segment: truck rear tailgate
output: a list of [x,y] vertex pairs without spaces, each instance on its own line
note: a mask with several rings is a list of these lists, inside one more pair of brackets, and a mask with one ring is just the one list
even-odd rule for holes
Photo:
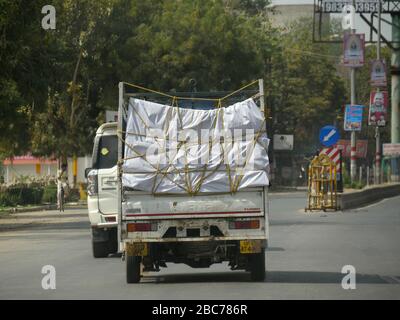
[[132,191],[124,192],[124,198],[122,205],[123,220],[158,219],[199,218],[243,217],[249,217],[264,216],[264,206],[265,200],[262,188],[252,188],[232,194],[202,194],[194,196],[186,195],[162,195],[158,196],[142,192]]

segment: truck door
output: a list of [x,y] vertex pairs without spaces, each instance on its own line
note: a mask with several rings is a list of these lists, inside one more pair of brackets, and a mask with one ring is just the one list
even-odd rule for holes
[[103,135],[100,137],[97,152],[97,161],[96,166],[98,170],[98,205],[99,211],[105,214],[117,214],[117,162],[118,154],[117,156],[118,140],[117,135],[111,134],[113,135]]

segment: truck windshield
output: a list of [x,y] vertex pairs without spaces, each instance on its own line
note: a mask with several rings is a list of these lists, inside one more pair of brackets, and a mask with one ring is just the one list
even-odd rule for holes
[[117,155],[118,147],[118,139],[116,135],[106,135],[100,137],[97,150],[97,155],[96,153],[93,165],[94,169],[103,169],[110,168],[114,167],[117,163],[118,153]]

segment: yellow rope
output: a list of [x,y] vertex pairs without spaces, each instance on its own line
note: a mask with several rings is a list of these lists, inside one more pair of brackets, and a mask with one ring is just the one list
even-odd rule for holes
[[224,100],[233,95],[255,84],[256,83],[258,83],[258,80],[256,80],[252,82],[231,93],[227,95],[220,99],[220,100]]
[[159,91],[151,89],[138,85],[126,82],[122,82],[126,85],[129,86],[149,92],[157,94],[173,99],[173,102],[177,100],[183,100],[204,101],[213,101],[218,102],[222,101],[235,94],[259,82],[257,81],[259,80],[255,80],[250,83],[244,86],[239,89],[234,91],[227,95],[221,98],[208,98],[186,97],[181,97],[175,96]]

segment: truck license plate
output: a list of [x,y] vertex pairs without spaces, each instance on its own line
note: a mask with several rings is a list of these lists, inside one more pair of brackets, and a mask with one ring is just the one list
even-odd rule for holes
[[128,256],[147,256],[148,253],[147,248],[147,244],[145,243],[127,243],[126,246],[126,252]]
[[241,240],[240,243],[240,252],[241,254],[260,253],[261,251],[261,241],[257,240]]

